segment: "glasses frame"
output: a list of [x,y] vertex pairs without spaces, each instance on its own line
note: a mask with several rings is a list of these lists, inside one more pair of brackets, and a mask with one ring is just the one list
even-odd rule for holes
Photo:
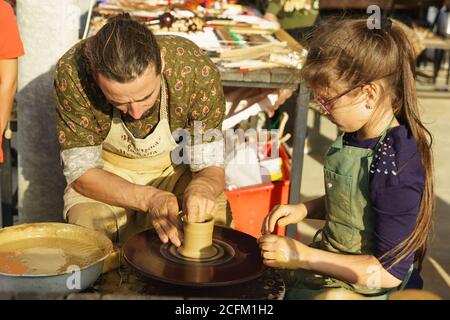
[[327,114],[331,114],[331,108],[329,108],[329,105],[335,102],[342,97],[348,94],[354,90],[358,88],[365,86],[363,85],[359,85],[352,87],[337,95],[327,100],[322,99],[321,97],[314,94],[314,98],[315,100],[319,105]]

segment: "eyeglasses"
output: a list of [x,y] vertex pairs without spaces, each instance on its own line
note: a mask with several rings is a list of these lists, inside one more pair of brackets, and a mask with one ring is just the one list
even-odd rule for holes
[[319,105],[326,113],[326,114],[330,114],[331,112],[331,108],[330,106],[334,103],[340,98],[346,95],[356,89],[365,86],[363,85],[357,85],[359,86],[352,87],[349,89],[339,94],[334,97],[327,100],[325,100],[319,96],[318,96],[314,94],[314,97],[316,101]]

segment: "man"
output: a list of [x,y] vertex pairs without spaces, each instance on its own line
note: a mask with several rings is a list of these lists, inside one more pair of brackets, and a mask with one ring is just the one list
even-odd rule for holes
[[226,199],[223,194],[224,184],[223,159],[216,160],[217,151],[224,147],[220,141],[206,141],[195,149],[203,155],[203,162],[178,165],[172,161],[171,152],[178,146],[171,133],[179,128],[190,129],[199,124],[202,131],[221,128],[225,108],[224,97],[217,69],[204,52],[187,39],[174,36],[153,36],[149,30],[125,13],[111,19],[96,35],[78,43],[57,62],[55,74],[55,95],[57,103],[57,128],[65,174],[68,184],[64,197],[64,215],[68,222],[89,227],[103,232],[113,240],[122,243],[132,234],[153,226],[162,241],[180,245],[180,236],[177,218],[180,208],[186,213],[190,221],[201,222],[215,215]]
[[12,109],[14,97],[16,93],[17,83],[18,63],[17,58],[24,54],[24,49],[22,44],[13,9],[7,2],[0,0],[0,128],[1,132],[0,137],[0,162],[3,162],[3,153],[1,147],[1,139],[8,122]]

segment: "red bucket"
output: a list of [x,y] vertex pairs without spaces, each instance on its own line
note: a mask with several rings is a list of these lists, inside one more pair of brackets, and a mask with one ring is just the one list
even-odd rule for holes
[[[261,235],[261,228],[263,220],[275,205],[283,204],[287,204],[289,199],[290,173],[290,158],[282,144],[279,149],[279,153],[282,160],[282,166],[283,178],[282,180],[260,185],[246,187],[234,190],[226,190],[225,193],[230,204],[235,229],[251,235],[258,239]],[[274,233],[280,235],[286,235],[286,227],[279,228],[277,227]]]

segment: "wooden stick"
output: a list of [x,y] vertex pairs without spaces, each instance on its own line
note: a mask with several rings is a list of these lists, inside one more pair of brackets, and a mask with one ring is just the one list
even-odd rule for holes
[[287,112],[283,112],[283,115],[282,113],[281,118],[279,126],[278,135],[278,139],[281,139],[282,135],[283,136],[286,124],[289,118],[289,114],[288,116]]
[[280,139],[279,140],[279,144],[282,144],[286,142],[291,138],[291,134],[289,133],[288,132],[285,136]]
[[228,50],[221,53],[220,56],[221,59],[238,58],[242,59],[243,56],[247,59],[253,59],[265,55],[275,49],[286,48],[287,44],[286,42],[281,42],[279,43],[272,43],[245,48]]

